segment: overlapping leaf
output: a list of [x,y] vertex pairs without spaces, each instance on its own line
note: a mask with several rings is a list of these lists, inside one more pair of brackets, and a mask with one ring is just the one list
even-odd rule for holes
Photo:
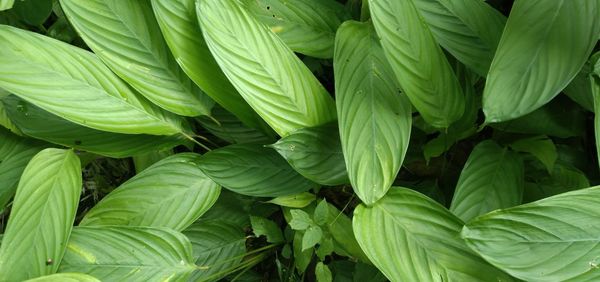
[[[212,134],[223,140],[233,144],[253,143],[260,144],[268,144],[273,142],[274,140],[273,136],[265,134],[265,133],[253,128],[247,126],[234,115],[218,105],[212,108],[211,118],[207,117],[198,117],[197,121],[201,124],[203,128],[207,130]],[[218,124],[214,122],[215,120],[219,123]]]
[[299,174],[274,150],[270,148],[266,148],[261,145],[244,144],[242,145],[232,145],[208,152],[200,158],[199,165],[203,172],[217,183],[228,189],[240,194],[261,197],[273,197],[296,194],[310,189],[316,187],[316,184],[303,177]]
[[80,162],[77,156],[70,150],[46,149],[34,156],[25,169],[19,183],[7,227],[2,239],[0,250],[0,281],[19,281],[55,273],[63,257],[66,244],[69,238],[77,210],[82,184]]
[[199,21],[207,43],[215,58],[228,78],[248,103],[279,135],[284,136],[300,128],[317,126],[335,120],[335,107],[333,99],[305,65],[268,27],[260,23],[235,0],[200,0],[197,9]]
[[584,64],[584,65],[579,72],[573,79],[570,83],[563,91],[566,95],[578,104],[590,112],[594,112],[594,107],[593,96],[590,81],[590,76],[592,73],[592,69],[591,62],[589,61]]
[[118,75],[130,84],[152,102],[169,111],[182,115],[191,116],[208,115],[213,103],[184,73],[178,66],[161,34],[149,1],[93,0],[86,1],[60,0],[61,6],[73,26],[91,49]]
[[120,225],[157,227],[167,227],[176,230],[182,230],[191,224],[209,209],[217,199],[221,188],[206,176],[197,166],[201,156],[193,153],[183,153],[168,157],[156,163],[132,178],[107,195],[87,213],[79,225],[83,226]]
[[196,0],[153,0],[151,5],[165,39],[178,64],[189,77],[207,94],[218,103],[236,116],[248,126],[259,129],[268,127],[262,120],[238,93],[221,70],[207,46],[199,26],[195,9]]
[[9,118],[4,105],[1,101],[11,94],[9,94],[9,93],[0,88],[0,126],[1,126],[9,130],[15,134],[19,135],[23,135],[13,122]]
[[459,237],[459,233],[463,223],[442,206],[423,195],[408,189],[400,188],[392,188],[385,197],[370,207],[360,205],[355,209],[353,223],[353,227],[357,240],[372,262],[392,281],[513,281],[509,276],[491,266],[471,251]]
[[404,94],[400,93],[390,66],[386,60],[374,29],[370,24],[354,22],[346,22],[340,28],[336,37],[336,43],[334,63],[340,138],[350,181],[358,197],[369,206],[385,195],[395,178],[403,161],[410,140],[412,113],[410,103]]
[[572,0],[543,1],[537,0],[517,0],[513,6],[487,78],[483,99],[483,107],[487,123],[501,122],[519,117],[532,112],[548,102],[567,86],[584,64],[597,41],[600,28],[598,17],[600,13],[600,1]]
[[415,4],[415,0],[400,1],[390,0],[369,0],[371,15],[377,32],[381,38],[381,44],[402,88],[414,106],[428,123],[439,128],[446,128],[453,122],[457,120],[462,116],[464,109],[464,99],[460,85],[441,49],[437,43]]
[[502,34],[506,19],[502,14],[483,1],[477,0],[416,0],[415,3],[421,15],[427,23],[433,35],[440,44],[460,61],[482,76],[486,76]]
[[124,227],[74,227],[71,235],[63,261],[60,266],[60,272],[80,272],[88,274],[102,281],[184,281],[196,268],[193,261],[192,252],[192,247],[189,241],[183,234],[164,228]]
[[504,210],[496,211],[480,217],[469,223],[463,228],[462,236],[470,247],[488,261],[517,278],[529,281],[595,281],[600,278],[600,271],[597,267],[600,247],[600,240],[597,235],[600,229],[597,219],[600,215],[600,186],[558,195],[528,204]]
[[199,268],[193,275],[191,279],[194,281],[200,281],[204,279],[211,278],[210,280],[217,280],[221,273],[225,272],[241,262],[246,251],[245,240],[245,235],[239,227],[225,222],[209,221],[201,221],[192,225],[182,232],[190,239],[192,244],[194,259]]
[[524,170],[522,161],[517,154],[505,148],[501,147],[492,141],[483,141],[474,148],[461,173],[450,208],[453,213],[464,221],[468,221],[475,217],[496,209],[512,207],[521,204],[524,186]]
[[39,142],[14,135],[4,128],[0,128],[0,209],[3,209],[10,199],[14,194],[21,175],[27,164],[34,155],[44,148],[44,144]]
[[283,41],[288,46],[296,52],[319,58],[333,58],[334,44],[335,34],[338,27],[343,21],[349,17],[342,5],[332,0],[299,0],[293,1],[271,0],[243,0],[249,12],[256,16],[260,21],[270,27]]
[[24,282],[99,282],[101,281],[89,275],[78,273],[57,273],[59,274],[54,274],[41,277],[27,280]]
[[285,158],[292,167],[303,176],[319,184],[333,186],[348,183],[348,179],[340,142],[336,122],[312,128],[301,129],[271,145],[281,156]]
[[172,136],[153,136],[145,134],[122,134],[97,130],[79,125],[68,121],[60,117],[47,112],[40,108],[15,96],[11,96],[0,101],[0,106],[4,105],[7,112],[13,122],[25,135],[57,144],[110,157],[119,158],[127,157],[151,151],[171,148],[186,142],[183,136],[178,135]]
[[144,99],[138,97],[93,54],[62,42],[30,32],[8,26],[0,25],[0,40],[3,44],[0,50],[0,87],[51,113],[75,123],[100,130],[122,133],[136,134],[171,135],[182,132],[180,119],[162,112]]

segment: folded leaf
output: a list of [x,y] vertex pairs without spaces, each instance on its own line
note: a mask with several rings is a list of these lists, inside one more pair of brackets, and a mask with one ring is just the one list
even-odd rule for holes
[[5,206],[13,196],[22,173],[30,160],[30,159],[47,145],[41,142],[14,135],[4,128],[0,128],[0,209],[4,209]]
[[274,197],[295,194],[307,191],[317,186],[316,184],[303,177],[294,170],[275,150],[258,145],[246,144],[242,145],[232,145],[211,151],[202,156],[198,165],[204,172],[208,176],[217,183],[233,192],[245,195],[259,197]]
[[458,236],[463,223],[442,206],[418,192],[402,188],[392,188],[385,197],[370,207],[363,205],[358,206],[354,211],[353,228],[357,239],[360,245],[374,264],[392,281],[513,281],[510,277],[487,263],[470,250]]
[[541,107],[553,98],[568,85],[584,64],[597,41],[600,28],[598,17],[600,13],[600,2],[584,0],[556,0],[552,1],[530,0],[516,0],[513,6],[487,78],[483,99],[483,108],[487,123],[492,123],[510,120],[527,114]]
[[93,276],[102,281],[164,281],[168,280],[177,281],[184,281],[196,269],[192,255],[192,247],[188,239],[182,234],[167,228],[117,227],[74,227],[71,235],[63,261],[60,266],[60,272],[81,272]]
[[336,45],[334,63],[340,138],[349,178],[355,192],[362,201],[369,205],[383,197],[392,184],[402,164],[410,139],[412,115],[411,104],[395,82],[393,72],[386,60],[373,26],[366,23],[346,22],[340,28],[336,37]]
[[77,210],[82,184],[80,159],[70,150],[45,149],[33,157],[25,169],[21,178],[13,204],[0,249],[0,281],[21,281],[55,273],[61,263],[67,242],[69,238]]
[[181,119],[163,112],[144,99],[139,97],[115,75],[93,54],[62,42],[37,34],[8,26],[0,25],[0,41],[4,43],[0,51],[0,87],[51,113],[75,123],[96,129],[119,133],[165,135],[172,135],[182,132]]
[[506,19],[501,13],[483,1],[477,0],[416,0],[415,2],[420,14],[427,23],[432,33],[441,46],[447,50],[460,61],[482,76],[486,76],[502,34]]
[[10,96],[0,101],[0,105],[4,105],[7,112],[11,119],[15,124],[25,135],[44,140],[53,143],[105,156],[116,158],[120,158],[127,157],[152,151],[171,148],[186,142],[183,136],[178,135],[170,136],[153,136],[145,134],[123,134],[97,130],[70,122],[58,116],[52,114],[42,109],[15,96]]
[[597,267],[600,248],[600,240],[597,235],[600,231],[600,226],[597,219],[600,215],[600,186],[562,194],[520,206],[487,214],[476,219],[465,226],[461,234],[469,246],[489,262],[517,278],[529,281],[595,281],[600,279],[600,271]]
[[215,58],[228,78],[247,102],[279,135],[284,136],[300,128],[317,126],[335,120],[335,105],[333,100],[315,77],[296,55],[266,26],[259,22],[235,0],[204,0],[198,2],[197,9],[198,18],[207,43]]
[[336,122],[316,127],[301,129],[271,145],[296,171],[305,177],[319,184],[333,186],[348,183],[348,177],[344,161]]
[[420,15],[414,0],[399,1],[393,0],[369,0],[371,15],[378,34],[381,38],[381,44],[402,88],[414,106],[428,123],[439,128],[446,128],[453,122],[459,119],[464,111],[464,99],[460,85],[452,69],[422,16]]
[[524,172],[523,163],[518,154],[501,147],[493,141],[489,140],[480,143],[473,149],[460,175],[450,208],[450,211],[466,222],[475,217],[496,209],[506,208],[518,205],[522,202],[524,183]]
[[168,157],[156,163],[135,176],[114,190],[88,211],[79,226],[123,225],[151,227],[165,227],[181,231],[191,224],[209,209],[216,201],[220,192],[220,187],[206,176],[197,165],[201,157],[193,153],[183,153]]
[[349,16],[343,6],[335,1],[329,0],[297,0],[293,1],[273,0],[243,0],[243,2],[250,13],[254,15],[258,20],[265,24],[282,39],[285,44],[290,47],[293,51],[317,58],[332,58],[334,49],[334,40],[336,31],[339,25]]
[[179,65],[195,84],[219,104],[232,113],[250,127],[258,129],[269,128],[233,87],[218,65],[210,51],[203,37],[202,32],[199,26],[195,9],[196,0],[152,0],[152,7],[165,40]]

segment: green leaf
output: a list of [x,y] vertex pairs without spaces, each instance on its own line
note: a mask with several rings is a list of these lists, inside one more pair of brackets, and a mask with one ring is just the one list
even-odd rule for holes
[[0,281],[19,281],[55,273],[61,263],[76,215],[82,184],[80,159],[70,150],[45,149],[33,157],[25,169],[19,183],[0,249]]
[[222,190],[220,196],[214,205],[201,217],[199,221],[210,221],[210,220],[228,223],[238,226],[240,230],[244,230],[251,225],[249,217],[251,206],[255,200],[239,194],[223,189]]
[[334,241],[334,250],[337,254],[354,258],[364,262],[371,263],[359,245],[352,227],[352,222],[350,218],[331,204],[328,204],[329,208],[329,221],[326,226]]
[[593,75],[590,76],[594,105],[594,111],[595,115],[594,122],[595,134],[596,148],[598,160],[600,160],[600,53],[596,53],[591,60],[595,67],[595,71]]
[[8,92],[4,92],[0,87],[0,126],[5,128],[9,130],[13,133],[22,136],[23,134],[9,117],[4,104],[1,102],[7,97],[10,95]]
[[284,242],[284,239],[282,231],[276,223],[272,221],[262,217],[250,216],[250,219],[252,226],[253,231],[256,236],[259,237],[263,235],[267,237],[267,242],[272,243],[280,243]]
[[302,238],[303,232],[294,232],[293,244],[294,264],[297,270],[300,274],[304,273],[312,260],[313,253],[313,249],[302,250]]
[[0,11],[2,11],[10,9],[13,7],[15,0],[0,0]]
[[44,148],[44,144],[39,142],[14,135],[4,128],[0,128],[0,209],[4,209],[5,206],[13,196],[22,173],[28,163],[34,155]]
[[314,219],[315,224],[322,226],[329,222],[329,205],[326,200],[327,199],[322,199],[319,203],[315,209],[313,216],[313,221]]
[[536,136],[532,137],[518,140],[509,145],[514,150],[518,152],[522,152],[529,153],[536,157],[546,168],[549,173],[551,173],[558,156],[556,147],[551,139],[546,136]]
[[213,108],[211,117],[204,116],[196,118],[202,127],[217,137],[232,144],[243,144],[247,143],[264,144],[268,144],[274,142],[274,132],[269,128],[272,131],[268,134],[253,128],[247,126],[234,115],[216,104]]
[[167,228],[153,228],[118,226],[111,227],[74,227],[71,235],[64,258],[60,266],[60,272],[72,272],[77,271],[91,275],[103,281],[163,281],[167,280],[178,281],[184,280],[196,269],[192,255],[192,247],[188,239],[182,234]]
[[483,96],[483,108],[486,118],[486,124],[510,120],[530,113],[548,102],[567,86],[584,64],[596,43],[600,29],[598,18],[600,11],[600,2],[584,0],[559,1],[517,0],[512,7],[507,23],[489,72]]
[[316,196],[314,194],[307,192],[285,196],[281,196],[266,202],[278,205],[284,207],[299,208],[303,208],[307,206],[311,203],[316,200]]
[[538,200],[574,190],[590,187],[589,181],[584,173],[572,166],[561,162],[557,162],[549,176],[547,173],[542,177],[537,178],[525,183],[525,188],[523,198],[523,202],[530,202]]
[[32,279],[27,280],[24,282],[101,282],[97,279],[95,277],[80,273],[57,273],[59,274],[54,274]]
[[302,240],[302,251],[309,249],[313,247],[321,241],[323,234],[322,229],[318,226],[311,226],[305,230]]
[[512,207],[521,204],[524,186],[524,169],[522,161],[517,154],[501,147],[493,141],[483,141],[474,148],[461,173],[450,208],[451,212],[464,221],[467,222],[473,218],[480,215],[496,209]]
[[491,263],[517,278],[529,281],[597,281],[600,277],[600,272],[596,266],[598,258],[599,240],[597,235],[600,229],[597,219],[600,215],[600,186],[562,194],[524,205],[504,210],[496,211],[480,217],[469,223],[464,227],[461,235],[470,247]]
[[9,116],[16,126],[26,135],[53,143],[105,156],[117,158],[127,157],[152,151],[171,148],[186,142],[182,135],[166,136],[153,136],[145,134],[123,134],[97,130],[70,122],[58,116],[52,114],[42,109],[15,96],[12,95],[3,99],[0,103],[4,105]]
[[462,221],[453,215],[441,205],[417,192],[402,188],[395,188],[390,190],[385,197],[370,207],[363,205],[358,206],[354,211],[353,228],[358,242],[371,260],[391,281],[513,281],[509,276],[489,265],[470,250],[459,237],[459,233],[463,225]]
[[279,135],[284,136],[300,128],[317,126],[335,120],[335,103],[324,88],[297,56],[266,26],[260,23],[235,0],[203,0],[197,5],[200,25],[203,31],[207,44],[226,75],[246,101]]
[[151,227],[166,227],[181,231],[191,224],[209,209],[216,201],[220,192],[220,187],[206,176],[198,167],[201,156],[193,153],[181,153],[161,160],[135,176],[104,197],[101,201],[88,211],[79,225],[85,226],[123,225]]
[[326,265],[322,262],[318,262],[315,268],[316,281],[321,282],[331,282],[332,280],[332,274],[327,265]]
[[[51,113],[75,123],[96,129],[119,133],[165,135],[170,135],[182,132],[182,120],[159,110],[144,99],[140,98],[93,54],[62,42],[37,34],[8,26],[0,25],[0,41],[4,42],[3,47],[0,51],[0,87]],[[56,63],[56,58],[60,58],[60,63]]]
[[327,256],[331,255],[334,251],[334,243],[332,238],[330,237],[325,237],[319,242],[319,246],[315,253],[316,253],[320,260],[323,261],[325,260]]
[[160,30],[149,1],[91,0],[87,1],[61,0],[61,7],[72,25],[88,45],[108,67],[152,102],[162,108],[177,114],[188,116],[209,115],[214,102],[199,89],[185,74],[178,66],[161,34]]
[[317,127],[300,129],[291,134],[286,137],[282,138],[270,147],[274,148],[296,171],[305,177],[319,184],[331,186],[339,185],[348,183],[348,178],[340,141],[338,132],[337,124],[334,122]]
[[152,151],[144,154],[136,155],[132,157],[136,173],[139,173],[156,163],[170,156],[174,155],[174,151],[171,149],[166,150],[158,151]]
[[459,119],[464,111],[464,99],[460,85],[452,69],[422,16],[420,15],[414,0],[401,1],[391,0],[369,0],[370,7],[374,25],[381,39],[381,44],[402,88],[414,106],[428,123],[439,128],[446,128],[453,122]]
[[374,29],[370,24],[348,21],[341,26],[336,37],[336,46],[334,62],[337,101],[341,142],[350,181],[358,197],[367,204],[371,204],[383,197],[392,184],[401,166],[409,144],[411,129],[411,105],[404,95],[400,93],[391,69],[386,60]]
[[216,281],[219,277],[210,276],[224,271],[233,267],[241,262],[246,251],[245,241],[246,241],[244,232],[236,226],[231,224],[214,220],[216,221],[204,221],[195,223],[182,232],[190,239],[192,244],[194,259],[199,268],[190,279],[192,281],[200,281],[209,277]]
[[594,104],[592,91],[590,81],[590,76],[592,73],[592,66],[590,60],[583,65],[583,66],[576,76],[573,79],[570,83],[563,91],[566,95],[578,104],[590,112],[594,112]]
[[41,26],[52,13],[53,0],[19,0],[15,2],[11,11],[17,15],[26,23],[32,26]]
[[482,76],[486,76],[502,34],[506,19],[501,13],[483,1],[477,0],[416,0],[415,3],[421,16],[424,18],[437,42],[459,60]]
[[269,128],[239,94],[231,84],[218,65],[210,51],[203,37],[202,32],[199,26],[195,9],[196,0],[151,0],[152,7],[165,40],[179,65],[192,81],[220,105],[232,113],[250,127],[258,129]]
[[310,226],[314,224],[314,223],[309,214],[301,210],[297,209],[291,209],[290,212],[292,218],[289,223],[290,227],[295,230],[306,230]]
[[240,194],[259,197],[273,197],[296,194],[307,191],[316,186],[315,184],[304,178],[290,167],[286,162],[275,150],[258,145],[246,144],[241,145],[232,145],[213,150],[203,155],[199,163],[199,167],[212,179],[223,187]]
[[254,15],[258,20],[268,26],[293,51],[317,58],[332,58],[334,50],[334,40],[336,31],[338,27],[343,21],[350,17],[342,5],[332,0],[297,0],[293,1],[275,0],[243,0],[243,2],[250,13]]

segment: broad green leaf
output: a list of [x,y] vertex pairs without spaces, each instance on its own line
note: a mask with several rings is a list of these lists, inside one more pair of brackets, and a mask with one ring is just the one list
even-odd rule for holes
[[312,260],[313,254],[313,250],[311,249],[306,250],[302,250],[302,232],[294,232],[293,243],[294,264],[297,270],[300,274],[304,273]]
[[363,205],[358,206],[354,211],[353,228],[357,239],[362,248],[373,263],[381,271],[392,281],[513,281],[509,276],[488,264],[469,249],[459,237],[463,222],[452,214],[442,206],[418,192],[403,188],[392,188],[385,197],[370,207]]
[[337,124],[335,122],[316,127],[300,129],[278,141],[269,147],[274,148],[296,171],[305,177],[319,184],[331,186],[339,185],[348,183],[348,176],[346,171],[346,167],[339,138]]
[[438,128],[446,128],[461,117],[464,111],[464,99],[460,85],[451,67],[433,36],[424,19],[420,14],[414,0],[401,1],[391,0],[369,0],[370,7],[374,25],[381,40],[381,44],[402,88],[414,106],[428,123]]
[[316,200],[316,196],[314,194],[307,192],[285,196],[281,196],[273,199],[267,202],[274,204],[284,207],[299,208],[303,208],[307,206],[311,203]]
[[493,128],[508,132],[536,135],[545,135],[566,138],[576,136],[581,136],[585,133],[586,119],[586,113],[571,100],[563,96],[558,96],[546,105],[522,117],[508,121],[499,123],[491,124]]
[[16,136],[5,129],[0,127],[0,210],[3,210],[5,206],[13,196],[22,173],[28,163],[32,157],[44,148],[44,144],[40,142],[22,137]]
[[263,236],[263,235],[267,238],[267,242],[274,243],[284,243],[284,237],[282,232],[278,225],[274,222],[268,219],[262,217],[254,216],[250,216],[251,223],[254,234],[258,237]]
[[13,7],[14,3],[15,0],[0,0],[0,11],[2,11],[10,9]]
[[420,14],[424,18],[437,42],[459,60],[482,76],[486,76],[502,34],[506,19],[501,13],[483,1],[479,0],[414,0]]
[[246,144],[240,145],[231,145],[211,151],[202,156],[199,162],[199,166],[211,179],[225,188],[237,193],[250,196],[261,197],[273,197],[296,194],[307,191],[317,186],[314,183],[304,178],[293,169],[275,150],[258,145]]
[[401,166],[410,140],[412,114],[410,103],[395,83],[393,71],[387,62],[374,29],[371,24],[348,21],[341,26],[336,37],[334,64],[340,138],[349,178],[355,192],[362,201],[369,205],[383,197],[392,184]]
[[464,221],[467,222],[475,217],[496,209],[512,207],[521,204],[524,186],[524,170],[523,163],[518,154],[501,147],[493,141],[488,140],[480,143],[473,149],[460,175],[450,208],[451,212]]
[[553,168],[553,170],[549,175],[544,171],[544,175],[541,177],[537,177],[525,183],[523,202],[527,203],[574,190],[590,187],[589,181],[584,173],[578,169],[565,163],[557,162]]
[[202,0],[197,6],[200,25],[207,43],[216,60],[232,83],[248,103],[279,135],[284,136],[300,128],[317,126],[335,120],[335,105],[333,100],[311,72],[280,38],[266,26],[259,22],[235,0]]
[[136,173],[140,173],[144,170],[156,163],[170,156],[174,155],[174,151],[171,149],[167,149],[169,150],[153,151],[144,154],[136,155],[132,157]]
[[563,90],[575,76],[584,64],[596,43],[600,27],[598,16],[600,12],[600,2],[585,0],[556,0],[552,1],[532,0],[516,0],[513,6],[487,77],[483,99],[483,108],[486,118],[486,123],[493,123],[510,120],[527,114],[543,106]]
[[315,223],[316,224],[322,226],[329,222],[329,214],[330,216],[329,209],[329,205],[326,200],[327,199],[322,199],[317,205],[314,211],[313,215],[313,219]]
[[213,108],[211,117],[204,116],[196,118],[202,127],[212,134],[219,138],[232,144],[242,144],[246,143],[267,144],[271,143],[275,140],[273,136],[274,132],[265,133],[253,128],[247,126],[234,115],[221,107],[217,105]]
[[256,17],[259,21],[270,27],[271,31],[277,34],[282,41],[294,51],[300,53],[310,56],[320,58],[332,58],[334,50],[334,40],[336,31],[339,25],[349,16],[343,6],[335,1],[329,0],[297,0],[293,1],[277,0],[244,0],[242,1],[250,13]]
[[56,115],[54,115],[42,109],[15,96],[10,96],[0,101],[0,104],[4,106],[10,118],[19,129],[26,135],[53,143],[86,151],[105,156],[117,158],[122,158],[157,150],[168,149],[187,142],[182,135],[165,136],[153,136],[145,134],[123,134],[97,130],[70,122]]
[[477,218],[465,226],[461,234],[469,246],[489,262],[517,278],[529,281],[597,281],[600,277],[600,270],[597,269],[599,245],[598,233],[600,229],[597,219],[600,215],[600,186],[562,194],[513,208],[493,212]]
[[328,219],[330,220],[326,225],[326,226],[334,241],[334,250],[337,254],[354,258],[367,263],[371,263],[360,247],[356,239],[352,226],[352,221],[349,217],[332,205],[328,203],[329,211]]
[[37,278],[27,280],[24,282],[101,282],[97,279],[95,277],[80,273],[72,273],[61,273],[44,276]]
[[0,249],[0,281],[21,281],[55,273],[61,263],[67,242],[69,238],[77,210],[82,184],[80,161],[72,150],[45,149],[33,157],[25,169],[21,178],[13,204]]
[[583,66],[577,75],[573,79],[570,83],[563,91],[566,95],[578,104],[590,112],[594,112],[594,107],[593,96],[590,81],[590,77],[592,70],[591,62],[587,61]]
[[290,211],[291,219],[289,222],[290,227],[294,230],[304,230],[308,229],[311,225],[315,225],[309,214],[302,210],[298,209],[293,209],[291,210]]
[[318,282],[331,282],[332,280],[332,274],[327,265],[326,265],[322,262],[317,263],[317,264],[315,268],[315,272],[316,278]]
[[37,34],[8,26],[0,25],[0,41],[4,43],[0,51],[0,87],[51,113],[75,123],[96,129],[119,133],[165,135],[172,135],[182,132],[181,120],[160,110],[138,96],[114,74],[93,54],[62,42]]
[[188,116],[209,115],[214,102],[199,89],[185,74],[178,66],[161,34],[160,30],[149,1],[93,0],[82,1],[70,0],[60,0],[62,9],[72,25],[88,45],[108,67],[152,102],[162,108],[177,114]]
[[203,37],[202,32],[199,26],[195,9],[196,0],[152,0],[152,7],[165,40],[179,65],[195,84],[220,105],[235,115],[247,125],[256,129],[269,128],[233,87],[218,65],[210,51]]
[[199,220],[200,222],[209,221],[215,221],[229,223],[238,227],[240,230],[244,230],[251,225],[249,217],[252,203],[256,202],[254,198],[247,197],[224,189],[223,188],[218,199],[215,203]]
[[192,247],[189,240],[182,234],[167,228],[153,228],[118,226],[106,227],[75,227],[72,232],[63,261],[60,266],[59,272],[81,272],[93,276],[102,281],[184,281],[196,269],[192,254]]
[[32,26],[41,26],[52,13],[53,0],[19,0],[15,1],[14,5],[11,11],[17,15],[26,23]]
[[134,226],[157,227],[166,227],[181,231],[191,224],[209,209],[216,201],[220,192],[220,187],[206,176],[197,165],[200,161],[201,156],[193,153],[181,153],[161,160],[135,176],[104,197],[101,201],[88,211],[80,223],[81,226],[125,225]]
[[323,234],[322,229],[318,226],[312,226],[308,228],[304,231],[304,232],[302,240],[302,251],[309,249],[313,247],[321,241]]
[[204,278],[210,277],[214,280],[219,279],[215,275],[233,267],[241,262],[246,251],[246,240],[245,235],[242,230],[228,223],[213,221],[195,223],[182,232],[190,239],[192,244],[194,260],[199,267],[191,277],[191,281],[199,281]]
[[558,157],[557,149],[552,140],[546,136],[536,136],[518,140],[509,145],[514,150],[518,152],[522,152],[529,153],[537,158],[546,168],[549,173],[553,172],[553,167]]

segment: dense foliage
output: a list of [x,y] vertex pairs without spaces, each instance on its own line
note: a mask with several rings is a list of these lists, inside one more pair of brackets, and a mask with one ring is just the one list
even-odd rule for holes
[[1,213],[0,281],[484,281],[600,281],[600,195],[598,161],[600,142],[600,0],[4,0],[0,0],[0,201]]

